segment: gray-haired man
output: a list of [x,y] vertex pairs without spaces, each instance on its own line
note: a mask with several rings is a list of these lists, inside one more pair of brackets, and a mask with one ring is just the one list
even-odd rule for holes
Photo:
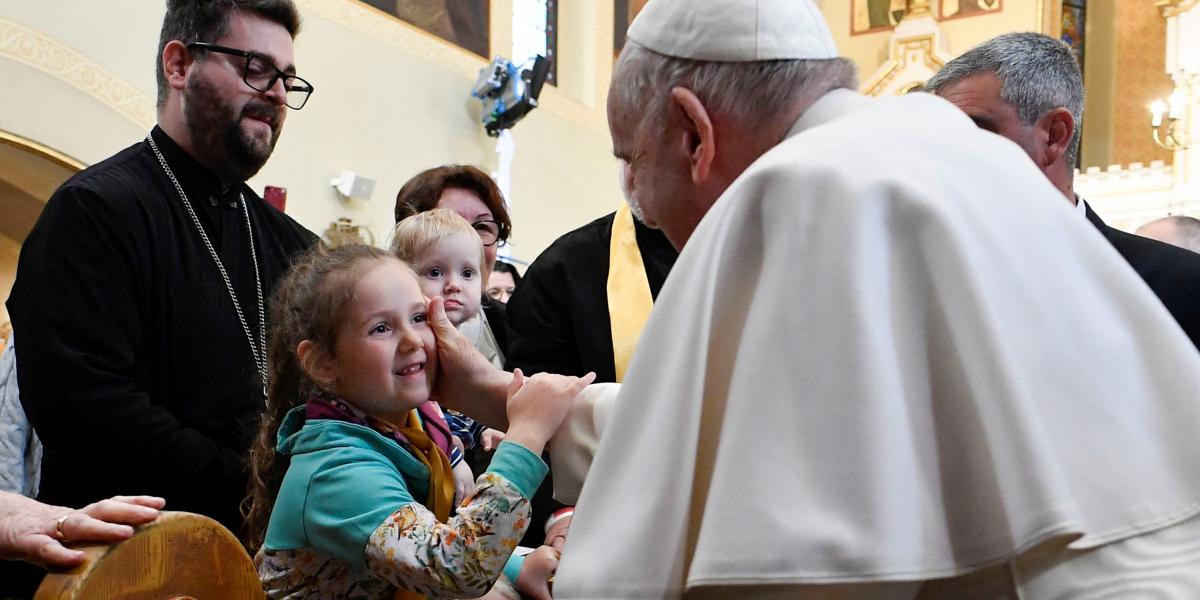
[[1073,190],[1073,174],[1079,147],[1084,95],[1080,69],[1070,49],[1060,41],[1038,33],[1010,33],[993,38],[949,62],[925,85],[925,90],[945,98],[960,108],[982,128],[1007,138],[1019,145],[1053,184],[1109,241],[1151,288],[1179,323],[1196,346],[1200,348],[1200,255],[1107,226]]

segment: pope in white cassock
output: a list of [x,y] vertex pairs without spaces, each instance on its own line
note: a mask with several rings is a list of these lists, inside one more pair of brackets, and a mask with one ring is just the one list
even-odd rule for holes
[[[555,579],[555,598],[1037,598],[1128,597],[1200,598],[1200,357],[1159,301],[1099,233],[1077,217],[1017,145],[980,129],[951,104],[926,93],[877,100],[856,94],[853,67],[839,57],[818,10],[807,0],[651,0],[632,25],[614,74],[608,107],[615,154],[629,164],[626,185],[649,225],[660,227],[682,252],[655,305],[623,385],[590,387],[552,447],[556,493],[578,504]],[[454,351],[442,332],[447,377],[492,397],[505,383]]]

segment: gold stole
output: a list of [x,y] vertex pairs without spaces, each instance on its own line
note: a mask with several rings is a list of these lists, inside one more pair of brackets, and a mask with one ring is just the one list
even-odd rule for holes
[[[434,513],[440,523],[448,521],[453,505],[455,489],[453,472],[446,454],[434,444],[423,428],[415,408],[408,413],[406,427],[395,428],[408,440],[411,453],[427,467],[430,473],[429,492],[425,505]],[[393,600],[424,600],[426,596],[398,588]]]
[[622,203],[617,209],[611,232],[609,267],[606,289],[613,343],[613,350],[616,381],[622,382],[628,365],[653,306],[653,299],[643,261],[637,243],[633,216],[628,204]]

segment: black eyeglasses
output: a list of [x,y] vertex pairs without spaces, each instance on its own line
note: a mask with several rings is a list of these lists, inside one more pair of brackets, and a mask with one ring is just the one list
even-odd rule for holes
[[248,51],[201,42],[188,43],[186,48],[220,53],[245,58],[242,70],[243,81],[254,90],[266,93],[281,79],[286,92],[285,105],[294,110],[300,110],[305,105],[314,89],[310,83],[295,75],[287,73],[279,69],[267,58],[259,54]]
[[482,220],[471,223],[472,228],[476,230],[484,246],[491,246],[497,243],[500,229],[499,224],[493,220]]

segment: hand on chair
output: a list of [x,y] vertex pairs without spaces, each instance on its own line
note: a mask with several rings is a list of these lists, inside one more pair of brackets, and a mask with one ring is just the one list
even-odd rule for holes
[[0,492],[0,559],[22,560],[49,567],[72,567],[81,563],[85,557],[82,551],[68,549],[63,544],[69,542],[114,542],[128,539],[134,532],[132,525],[140,525],[155,520],[165,502],[162,498],[146,496],[119,496],[91,504],[79,510],[47,505],[19,495]]

